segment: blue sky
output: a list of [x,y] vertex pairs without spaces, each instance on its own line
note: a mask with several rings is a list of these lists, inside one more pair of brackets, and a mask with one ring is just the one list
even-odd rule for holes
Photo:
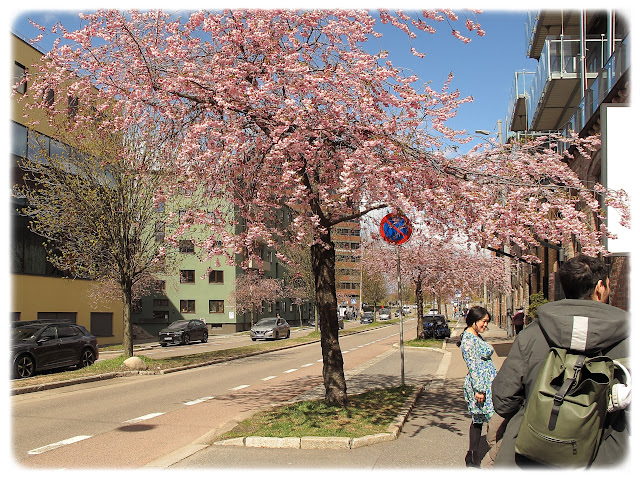
[[[475,102],[461,106],[456,118],[446,123],[451,127],[473,133],[478,129],[496,132],[498,119],[505,121],[515,71],[525,69],[529,71],[536,69],[537,61],[526,58],[525,31],[526,12],[522,10],[509,10],[489,9],[476,16],[469,11],[464,14],[480,23],[486,34],[483,38],[471,33],[471,43],[465,45],[451,35],[449,26],[444,22],[435,26],[439,31],[434,35],[423,35],[411,45],[407,36],[393,28],[384,28],[384,36],[380,41],[381,47],[390,51],[389,57],[395,66],[409,68],[425,82],[432,82],[431,87],[438,91],[451,71],[454,75],[452,90],[458,89],[465,96],[473,96]],[[82,11],[87,4],[79,4],[72,10],[51,11],[41,5],[29,3],[30,10],[14,10],[10,18],[10,27],[28,38],[34,38],[39,32],[28,23],[28,18],[50,27],[57,19],[69,30],[80,27],[80,20],[72,12]],[[421,60],[409,53],[410,46],[414,46],[418,51],[427,55]],[[175,5],[165,7],[169,11],[175,11]],[[457,27],[465,33],[463,21]]]

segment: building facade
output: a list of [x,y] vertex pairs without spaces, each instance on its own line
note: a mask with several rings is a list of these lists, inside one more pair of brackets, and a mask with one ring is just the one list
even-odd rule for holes
[[[569,164],[588,188],[597,182],[607,187],[608,172],[614,167],[612,159],[607,163],[605,144],[612,133],[606,121],[607,108],[628,106],[630,91],[630,31],[626,19],[616,10],[585,11],[581,10],[550,10],[530,12],[525,30],[528,41],[526,56],[538,60],[538,69],[533,72],[516,72],[503,134],[510,141],[551,132],[563,134],[578,133],[581,138],[600,133],[603,147],[589,159],[584,159],[577,151]],[[509,313],[521,306],[527,307],[530,294],[541,292],[548,301],[558,300],[564,297],[557,273],[562,262],[580,252],[580,244],[575,240],[568,244],[556,245],[543,240],[534,253],[543,261],[538,264],[527,263],[520,258],[523,252],[513,246],[500,252],[511,258],[513,294],[500,300],[494,310],[504,324]],[[630,252],[610,248],[611,255],[603,259],[610,265],[611,279],[610,304],[628,310]],[[593,219],[594,227],[598,228],[597,219]]]
[[[11,284],[11,320],[15,322],[43,319],[64,320],[84,326],[97,337],[100,345],[117,344],[123,341],[123,309],[121,301],[100,301],[92,297],[93,281],[67,278],[65,272],[58,271],[47,261],[42,239],[28,229],[28,219],[17,214],[23,203],[11,196],[10,228],[11,232],[10,268]],[[55,139],[43,114],[40,119],[32,110],[28,112],[29,117],[25,119],[25,110],[19,100],[26,95],[30,98],[41,93],[32,91],[27,83],[21,85],[11,100],[10,119],[10,180],[12,186],[22,183],[23,174],[18,165],[20,158],[32,158],[46,147],[48,154],[64,154],[70,148]],[[12,86],[25,77],[30,66],[39,63],[43,54],[18,35],[13,33],[10,37],[10,49],[13,75],[11,79]],[[32,120],[41,120],[36,128],[27,125]]]

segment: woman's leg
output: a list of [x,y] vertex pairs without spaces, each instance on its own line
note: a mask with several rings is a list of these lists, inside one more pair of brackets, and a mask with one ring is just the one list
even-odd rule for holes
[[483,423],[476,423],[472,422],[470,426],[469,433],[469,450],[465,458],[465,462],[467,467],[480,467],[480,461],[478,453],[481,437]]

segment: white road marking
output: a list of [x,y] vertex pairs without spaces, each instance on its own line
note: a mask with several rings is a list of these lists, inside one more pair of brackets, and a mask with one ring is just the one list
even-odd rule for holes
[[30,455],[35,455],[43,453],[63,446],[72,444],[92,437],[90,436],[80,435],[82,436],[77,436],[38,448],[26,452]]
[[301,368],[307,367],[310,366],[311,366],[315,363],[306,363],[308,364],[301,365],[300,369]]
[[295,369],[292,369],[282,372],[286,374],[291,373],[297,371],[297,368],[293,368]]
[[243,389],[248,387],[251,385],[241,385],[236,387],[229,389],[233,391],[234,391]]
[[132,419],[122,422],[124,424],[133,424],[141,422],[164,414],[164,412],[157,412],[149,414],[143,416]]
[[186,402],[183,404],[189,406],[204,402],[205,402],[214,398],[213,396],[206,396],[208,397],[203,397],[192,401]]
[[276,378],[276,376],[270,376],[266,377],[260,380],[265,381],[266,381]]

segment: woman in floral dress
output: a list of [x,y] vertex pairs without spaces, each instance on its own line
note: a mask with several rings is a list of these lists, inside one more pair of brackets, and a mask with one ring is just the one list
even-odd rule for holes
[[491,384],[497,373],[495,366],[491,358],[494,352],[493,347],[483,340],[481,335],[486,329],[491,317],[485,308],[478,306],[474,306],[469,311],[466,317],[467,326],[463,332],[459,344],[469,372],[465,378],[464,385],[464,395],[472,421],[469,432],[469,449],[465,457],[466,467],[480,467],[480,457],[478,451],[481,437],[483,424],[488,422],[494,412],[491,393]]

